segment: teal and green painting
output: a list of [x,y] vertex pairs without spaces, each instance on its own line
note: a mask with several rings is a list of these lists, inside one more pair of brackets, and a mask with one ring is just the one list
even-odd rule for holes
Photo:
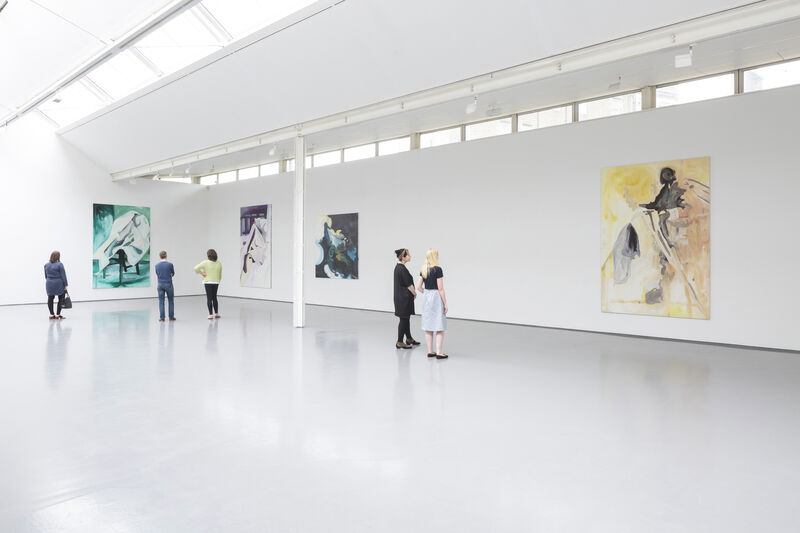
[[106,204],[93,204],[93,288],[135,287],[150,286],[150,207],[126,206]]

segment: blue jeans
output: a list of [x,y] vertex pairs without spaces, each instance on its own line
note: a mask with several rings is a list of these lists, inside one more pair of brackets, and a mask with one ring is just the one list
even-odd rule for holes
[[174,318],[174,289],[173,284],[158,284],[157,288],[159,301],[159,305],[160,319],[165,319],[165,296],[167,297],[169,305],[169,318]]

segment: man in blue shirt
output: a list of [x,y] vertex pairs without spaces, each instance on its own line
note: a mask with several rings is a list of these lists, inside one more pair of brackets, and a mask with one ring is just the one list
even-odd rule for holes
[[169,320],[174,322],[174,289],[172,279],[175,273],[173,264],[167,260],[167,252],[162,250],[159,254],[161,261],[155,265],[155,270],[157,277],[157,287],[159,302],[160,321],[163,322],[165,319],[165,305],[164,300],[166,295],[169,305]]

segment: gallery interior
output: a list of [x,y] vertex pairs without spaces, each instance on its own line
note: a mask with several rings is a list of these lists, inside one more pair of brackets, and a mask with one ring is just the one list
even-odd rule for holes
[[666,3],[518,0],[492,2],[353,0],[80,0],[0,0],[0,175],[3,190],[0,385],[0,531],[17,532],[587,532],[795,532],[800,530],[800,329],[796,324],[798,247],[795,201],[800,195],[796,156],[800,107],[800,0],[678,0]]

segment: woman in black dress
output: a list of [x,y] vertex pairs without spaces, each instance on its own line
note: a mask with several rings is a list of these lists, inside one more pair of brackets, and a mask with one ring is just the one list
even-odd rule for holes
[[398,334],[396,348],[401,349],[409,349],[420,343],[412,338],[410,330],[410,316],[414,314],[414,300],[416,296],[413,279],[405,265],[412,258],[407,248],[395,250],[398,262],[394,271],[394,299],[395,315],[399,317]]

